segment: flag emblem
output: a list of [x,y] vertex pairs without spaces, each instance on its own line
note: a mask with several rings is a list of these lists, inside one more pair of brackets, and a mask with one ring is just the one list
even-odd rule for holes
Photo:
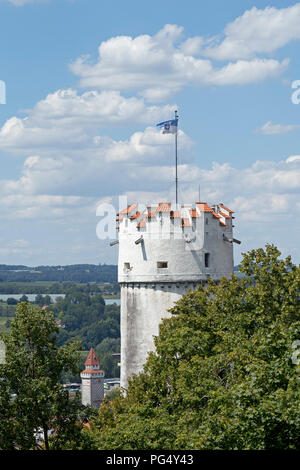
[[161,128],[163,134],[175,134],[177,133],[177,129],[178,119],[174,119],[174,120],[165,121],[157,124],[156,126]]

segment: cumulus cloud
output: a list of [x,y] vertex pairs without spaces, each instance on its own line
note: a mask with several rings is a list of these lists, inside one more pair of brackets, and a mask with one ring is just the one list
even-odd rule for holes
[[270,121],[267,121],[264,125],[257,129],[256,132],[261,133],[267,135],[272,135],[285,134],[290,132],[296,130],[300,129],[300,125],[290,125],[278,124],[274,124]]
[[[49,151],[49,147],[63,149],[70,146],[77,151],[84,148],[98,146],[100,141],[97,137],[100,128],[107,127],[150,124],[169,118],[170,114],[176,109],[176,105],[152,106],[146,106],[143,99],[134,97],[128,98],[122,97],[118,91],[104,91],[100,93],[96,91],[87,92],[80,95],[76,90],[69,89],[67,90],[59,90],[49,95],[43,100],[39,101],[33,109],[28,111],[26,118],[13,117],[7,120],[0,130],[0,149],[17,152],[23,154],[38,148],[40,152]],[[101,144],[108,141],[101,139]]]
[[[191,165],[187,165],[188,172],[181,166],[179,170],[180,188],[180,199],[186,203],[192,203],[198,199],[199,182],[201,186],[201,200],[210,203],[222,202],[235,211],[235,237],[242,240],[242,245],[235,248],[235,259],[242,252],[263,246],[267,243],[275,243],[283,252],[284,256],[291,254],[295,262],[299,261],[299,246],[297,234],[300,230],[300,156],[291,156],[279,162],[269,161],[258,161],[249,167],[240,169],[232,167],[229,163],[220,164],[214,163],[211,168],[207,170]],[[140,201],[148,205],[150,201],[170,200],[174,202],[174,185],[159,193],[149,191],[147,187],[140,191],[133,192],[129,190],[127,194],[129,201]],[[163,179],[168,173],[164,167],[160,174]],[[155,175],[159,174],[158,170]]]
[[[19,156],[24,159],[19,178],[0,180],[0,201],[3,221],[14,228],[17,219],[21,219],[20,228],[27,220],[30,234],[32,224],[45,223],[45,239],[49,240],[48,228],[52,227],[54,233],[82,233],[82,239],[74,239],[68,246],[71,262],[77,252],[87,253],[86,236],[90,237],[91,246],[97,249],[95,233],[96,223],[95,210],[100,198],[115,202],[118,195],[126,194],[130,201],[139,200],[145,203],[174,198],[174,161],[170,151],[174,136],[161,134],[152,124],[169,119],[175,109],[175,105],[148,105],[166,99],[186,85],[225,85],[254,83],[279,74],[287,67],[289,61],[257,56],[269,53],[299,37],[291,17],[298,14],[298,4],[286,9],[268,8],[264,10],[252,9],[225,28],[225,39],[195,37],[183,38],[183,28],[176,25],[165,25],[156,35],[126,36],[115,37],[100,43],[98,60],[94,62],[86,57],[78,58],[71,66],[72,71],[80,77],[80,85],[94,89],[81,93],[74,89],[58,90],[37,103],[32,109],[24,111],[25,117],[14,116],[7,120],[0,130],[0,152]],[[294,231],[300,228],[300,156],[293,155],[280,162],[259,161],[246,168],[235,168],[228,163],[222,164],[214,163],[210,169],[204,169],[195,164],[190,151],[194,142],[180,129],[179,134],[180,164],[178,168],[182,201],[195,201],[198,197],[198,187],[201,183],[201,198],[210,203],[223,202],[236,211],[238,231],[249,241],[252,235],[254,243],[268,242],[268,234],[262,230],[259,238],[254,238],[260,229],[253,230],[253,223],[258,227],[268,227],[271,241],[281,227],[293,217]],[[274,124],[269,120],[256,131],[266,134],[279,134],[289,132],[300,126],[294,125]],[[110,136],[107,129],[137,127],[137,132],[128,131],[122,139]],[[26,250],[26,246],[10,246],[6,244],[5,250]],[[272,47],[268,38],[272,29],[276,39]],[[132,92],[132,96],[122,96],[122,90]],[[24,240],[25,235],[17,234],[15,240]],[[51,253],[55,256],[57,250],[54,242]],[[265,37],[262,32],[267,21],[268,25]],[[224,64],[216,65],[215,60],[225,60]]]
[[215,44],[206,48],[205,55],[218,60],[242,59],[247,59],[262,53],[271,53],[292,41],[300,39],[300,31],[299,27],[300,19],[300,2],[294,5],[286,8],[278,9],[274,7],[266,7],[264,10],[254,7],[250,10],[245,11],[243,15],[237,18],[226,26],[224,30],[225,39],[217,40]]
[[167,24],[153,36],[143,35],[133,38],[129,36],[117,36],[101,43],[98,50],[98,61],[94,64],[88,56],[81,57],[74,61],[70,66],[73,73],[80,77],[80,86],[112,90],[137,90],[149,101],[160,101],[168,98],[186,84],[199,85],[228,85],[253,83],[281,73],[288,66],[288,60],[278,61],[274,59],[260,58],[230,62],[221,67],[215,67],[210,60],[204,57],[198,57],[203,47],[203,39],[198,37],[182,39],[183,28],[176,25]]
[[[88,142],[84,151],[79,151],[71,147],[63,149],[58,149],[54,152],[52,147],[44,149],[37,155],[32,155],[27,158],[24,163],[21,177],[17,180],[10,180],[2,181],[2,192],[6,194],[13,193],[55,195],[59,194],[68,195],[78,194],[98,197],[100,192],[104,195],[117,194],[124,191],[129,187],[144,187],[146,181],[151,181],[153,172],[158,171],[163,162],[170,162],[170,147],[172,136],[160,134],[156,129],[150,127],[141,132],[136,132],[127,140],[117,141],[107,137],[99,137],[99,140]],[[180,130],[179,137],[179,152],[185,150],[183,161],[188,159],[188,151],[192,144],[191,140]],[[172,177],[173,169],[169,168],[169,181]],[[156,183],[156,189],[162,181],[161,177]]]
[[298,155],[293,155],[295,156],[291,156],[286,159],[286,161],[287,163],[300,162],[300,156]]
[[[12,223],[17,219],[24,221],[47,221],[68,231],[77,227],[91,227],[91,232],[96,225],[95,210],[100,197],[115,201],[119,194],[127,194],[131,201],[136,199],[146,203],[167,199],[174,199],[174,165],[170,153],[174,136],[161,134],[154,126],[147,126],[147,120],[153,122],[153,114],[159,120],[169,117],[172,106],[146,106],[142,98],[124,98],[118,92],[108,91],[78,94],[75,90],[60,90],[49,95],[28,112],[25,118],[12,117],[0,129],[0,150],[25,157],[20,178],[0,180],[0,201],[3,219]],[[180,156],[179,175],[182,200],[192,202],[198,199],[198,187],[200,181],[202,198],[211,203],[222,201],[237,212],[238,226],[242,233],[248,223],[269,224],[271,235],[276,232],[278,219],[287,221],[291,213],[300,221],[300,156],[293,155],[280,162],[258,161],[248,168],[238,169],[228,164],[214,163],[210,169],[205,170],[194,163],[190,151],[193,145],[189,136],[179,130],[179,152]],[[125,125],[127,116],[140,126],[143,121],[145,127],[122,140],[113,139],[101,131],[101,127]],[[264,127],[265,131],[276,132],[269,121]]]
[[[37,221],[41,223],[54,224],[58,231],[81,230],[83,234],[88,226],[95,237],[96,222],[95,211],[100,198],[117,203],[117,195],[128,195],[129,202],[138,201],[147,204],[161,200],[174,200],[174,166],[170,154],[171,136],[159,134],[154,128],[146,128],[143,132],[135,133],[126,141],[112,141],[99,148],[87,149],[81,156],[68,149],[67,154],[57,151],[55,156],[51,156],[52,148],[48,154],[28,156],[25,160],[20,178],[15,180],[1,180],[0,185],[0,200],[3,221]],[[201,184],[201,198],[209,203],[223,202],[236,212],[237,224],[237,233],[244,241],[243,247],[260,246],[267,241],[279,242],[278,227],[282,222],[286,228],[292,221],[293,230],[299,230],[300,212],[300,156],[293,155],[280,162],[258,161],[249,167],[241,169],[234,167],[228,163],[214,163],[210,169],[204,169],[196,165],[185,154],[185,161],[181,159],[179,167],[180,199],[185,202],[193,202],[198,199],[198,185]],[[182,143],[179,151],[181,156],[192,141],[182,132],[178,141]],[[267,225],[270,237],[262,229],[259,238],[251,240],[251,235]],[[285,246],[291,250],[292,242],[285,232]],[[75,253],[70,251],[69,255],[71,260]]]

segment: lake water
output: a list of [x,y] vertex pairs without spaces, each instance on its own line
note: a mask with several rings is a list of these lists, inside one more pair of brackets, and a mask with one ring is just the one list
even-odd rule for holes
[[120,298],[112,298],[110,299],[105,299],[105,303],[106,305],[110,305],[116,303],[119,307],[120,305]]
[[[18,300],[22,297],[23,294],[0,294],[0,300],[2,300],[6,302],[8,298],[14,298]],[[120,299],[118,298],[112,298],[110,299],[105,299],[105,303],[106,305],[110,305],[115,303],[120,306]],[[61,297],[64,298],[66,294],[42,294],[43,296],[45,295],[49,295],[53,303],[54,302],[55,302],[57,297]],[[34,301],[37,294],[26,294],[26,297],[27,295],[29,301],[32,302]]]
[[[18,300],[24,295],[24,294],[0,294],[0,300],[1,300],[7,301],[8,298],[14,298]],[[41,294],[44,295],[42,296],[49,295],[52,301],[55,302],[55,301],[57,297],[61,297],[64,298],[65,296],[65,294]],[[28,298],[28,301],[32,302],[34,301],[37,294],[25,294]]]

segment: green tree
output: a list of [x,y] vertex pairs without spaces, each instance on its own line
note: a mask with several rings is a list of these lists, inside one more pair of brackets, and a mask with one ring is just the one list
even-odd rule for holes
[[37,294],[35,298],[35,303],[40,306],[46,305],[45,304],[44,298],[42,294]]
[[219,285],[209,282],[208,286],[183,296],[171,310],[172,317],[162,321],[159,336],[155,339],[156,351],[149,354],[143,372],[130,380],[126,396],[121,394],[111,402],[105,401],[91,428],[100,449],[300,449],[300,382],[299,366],[292,361],[292,346],[300,337],[300,313],[299,309],[300,269],[292,264],[290,257],[282,260],[276,247],[267,244],[266,249],[254,250],[245,255],[240,268],[246,277],[240,280],[234,276],[229,280],[224,278]]
[[96,346],[95,350],[100,363],[100,368],[104,370],[106,378],[120,377],[120,368],[118,364],[118,359],[113,358],[112,354],[120,352],[120,338],[112,338],[106,337],[101,343]]
[[[59,382],[63,371],[69,370],[76,374],[79,357],[77,352],[79,345],[74,342],[58,347],[56,343],[57,334],[59,329],[52,312],[45,311],[31,306],[27,303],[20,303],[17,308],[15,317],[11,322],[10,332],[2,337],[6,347],[6,362],[0,366],[1,385],[0,390],[0,406],[3,416],[0,416],[0,448],[36,449],[37,445],[35,435],[38,430],[43,431],[45,449],[73,448],[81,445],[81,426],[79,418],[83,411],[78,397],[74,400],[70,400],[67,392]],[[49,430],[54,430],[53,437],[49,440]]]

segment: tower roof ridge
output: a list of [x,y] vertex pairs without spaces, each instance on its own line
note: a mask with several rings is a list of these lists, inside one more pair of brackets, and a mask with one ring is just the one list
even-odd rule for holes
[[91,348],[85,362],[85,366],[99,366],[100,364],[96,354],[93,348]]
[[199,211],[202,212],[214,212],[212,208],[205,202],[196,202],[196,206]]
[[156,207],[156,212],[170,212],[171,210],[171,202],[159,202],[157,208]]

